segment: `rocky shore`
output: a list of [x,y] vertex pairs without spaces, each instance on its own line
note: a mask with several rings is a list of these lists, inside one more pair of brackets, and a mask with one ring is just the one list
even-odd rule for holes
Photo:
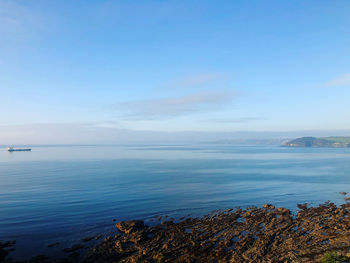
[[[338,206],[332,203],[327,203],[314,207],[307,207],[307,205],[298,205],[299,211],[294,216],[287,208],[276,208],[272,205],[265,205],[261,208],[253,207],[247,209],[227,210],[209,214],[201,218],[187,218],[179,222],[165,221],[155,226],[146,226],[143,221],[138,220],[118,222],[116,226],[119,233],[106,238],[98,245],[92,248],[86,248],[82,245],[67,251],[68,257],[61,259],[50,259],[44,256],[38,256],[31,259],[30,263],[41,262],[80,262],[84,263],[105,262],[238,262],[320,262],[321,257],[327,252],[338,252],[346,256],[350,251],[350,204],[348,203]],[[8,250],[15,244],[10,242],[6,243],[2,242],[0,246],[0,262],[17,262],[9,258]]]

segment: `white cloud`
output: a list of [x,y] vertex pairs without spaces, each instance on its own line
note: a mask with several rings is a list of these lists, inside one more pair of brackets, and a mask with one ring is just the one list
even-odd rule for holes
[[22,23],[22,19],[27,16],[25,9],[14,1],[6,1],[6,0],[0,2],[0,29],[2,33],[9,33],[14,30],[18,30],[21,27]]
[[222,74],[214,73],[202,73],[200,74],[195,74],[178,79],[173,81],[173,83],[169,85],[172,88],[192,88],[202,86],[204,86],[222,78]]
[[350,73],[349,73],[338,77],[326,83],[325,85],[329,87],[346,86],[350,86]]
[[10,45],[14,42],[21,41],[25,40],[31,37],[37,33],[41,33],[46,27],[48,23],[46,15],[44,20],[44,15],[33,8],[30,8],[28,4],[22,4],[17,1],[13,0],[2,0],[0,3],[0,31],[1,39],[0,44],[4,45],[6,43]]
[[144,120],[147,119],[159,119],[180,116],[191,114],[197,112],[217,111],[230,103],[235,97],[232,92],[225,92],[200,92],[178,97],[146,100],[134,101],[117,104],[116,109],[120,111],[124,119]]
[[83,126],[87,128],[111,128],[109,129],[118,128],[123,128],[121,124],[119,122],[115,121],[105,121],[103,122],[95,122],[87,123]]
[[263,118],[253,117],[233,117],[231,118],[214,118],[206,120],[204,121],[207,122],[225,123],[246,123],[253,122],[257,121],[264,120]]

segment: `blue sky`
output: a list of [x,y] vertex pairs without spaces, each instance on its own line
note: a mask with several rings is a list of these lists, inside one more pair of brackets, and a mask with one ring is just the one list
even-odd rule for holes
[[105,134],[106,142],[116,140],[112,135],[136,131],[174,132],[179,131],[224,132],[249,131],[267,131],[350,130],[348,119],[350,112],[350,2],[346,0],[328,1],[104,1],[32,1],[0,0],[0,90],[2,99],[0,105],[0,143],[17,142],[54,143],[54,139],[61,135],[63,142],[93,142],[93,135]]

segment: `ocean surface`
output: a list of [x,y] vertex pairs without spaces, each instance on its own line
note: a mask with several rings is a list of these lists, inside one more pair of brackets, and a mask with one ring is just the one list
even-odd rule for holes
[[[32,147],[32,152],[7,152],[5,148],[0,148],[0,240],[17,240],[16,250],[13,255],[19,259],[25,259],[34,254],[58,255],[63,249],[79,242],[81,238],[102,233],[108,234],[113,233],[115,223],[111,220],[143,219],[150,224],[156,224],[156,216],[166,216],[177,219],[183,216],[199,216],[217,209],[244,207],[269,203],[289,208],[296,212],[297,203],[307,203],[317,205],[329,200],[338,204],[344,203],[341,191],[350,192],[350,148],[287,148],[276,146],[250,146],[212,145],[116,146],[48,146]],[[46,246],[59,241],[60,245],[50,248]]]

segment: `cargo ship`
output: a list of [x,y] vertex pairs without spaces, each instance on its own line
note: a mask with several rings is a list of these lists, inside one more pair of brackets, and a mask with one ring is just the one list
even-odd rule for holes
[[10,152],[19,151],[31,151],[31,148],[20,148],[9,147],[6,149]]

